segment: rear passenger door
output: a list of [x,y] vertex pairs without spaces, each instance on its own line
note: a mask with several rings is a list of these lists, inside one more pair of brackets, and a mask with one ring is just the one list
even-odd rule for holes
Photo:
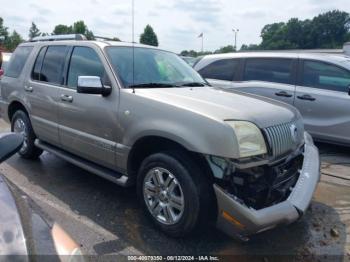
[[299,81],[296,91],[295,105],[301,113],[304,119],[306,130],[310,132],[314,137],[326,140],[330,140],[341,143],[345,142],[350,144],[350,98],[349,94],[350,78],[350,71],[337,65],[315,60],[303,60],[299,67]]
[[24,86],[24,91],[29,102],[30,108],[30,114],[33,128],[38,138],[42,140],[56,145],[59,144],[58,127],[58,114],[59,90],[63,83],[63,70],[68,48],[67,46],[61,45],[45,47],[41,47],[35,60],[30,76]]
[[77,84],[79,76],[96,76],[100,77],[104,85],[111,85],[106,71],[107,65],[100,50],[85,46],[76,46],[72,48],[69,62],[67,65],[67,78],[65,88],[60,89],[59,116],[59,130],[62,147],[66,150],[81,157],[101,165],[112,169],[116,169],[116,129],[118,125],[117,119],[118,97],[118,90],[113,89],[111,94],[106,97],[99,95],[77,93]]
[[286,58],[246,58],[243,67],[241,81],[234,82],[233,87],[243,92],[255,94],[267,97],[293,105],[295,94],[295,76],[296,60]]

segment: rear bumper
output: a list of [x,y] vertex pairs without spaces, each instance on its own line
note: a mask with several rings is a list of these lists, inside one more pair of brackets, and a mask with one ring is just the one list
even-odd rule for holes
[[289,224],[297,220],[305,212],[309,205],[320,178],[320,162],[318,150],[313,143],[311,136],[305,132],[305,143],[304,160],[301,172],[298,180],[288,199],[278,204],[258,210],[253,209],[241,204],[217,185],[213,185],[217,199],[218,209],[217,227],[224,232],[233,237],[244,237],[270,229],[280,225],[284,225]]

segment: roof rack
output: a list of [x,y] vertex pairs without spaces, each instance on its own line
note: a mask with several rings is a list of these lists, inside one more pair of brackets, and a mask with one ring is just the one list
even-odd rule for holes
[[99,36],[94,36],[95,39],[100,40],[100,39],[103,40],[110,41],[114,41],[114,39],[109,37]]
[[84,35],[80,34],[68,34],[66,35],[58,35],[42,36],[36,37],[30,40],[30,42],[48,41],[56,41],[73,40],[87,40],[87,39]]

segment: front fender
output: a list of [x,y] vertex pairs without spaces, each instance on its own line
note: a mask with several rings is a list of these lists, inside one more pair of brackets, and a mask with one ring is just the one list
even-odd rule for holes
[[181,122],[168,119],[157,119],[140,121],[131,126],[128,127],[128,132],[125,134],[123,144],[127,145],[131,147],[141,138],[151,136],[166,138],[179,144],[186,148],[187,150],[203,154],[212,155],[230,158],[238,158],[238,146],[234,137],[234,133],[224,123],[220,124],[213,122],[200,120],[193,118],[192,124],[185,124]]

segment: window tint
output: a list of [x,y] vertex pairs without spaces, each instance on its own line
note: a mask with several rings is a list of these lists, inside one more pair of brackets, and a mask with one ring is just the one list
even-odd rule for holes
[[63,71],[66,55],[68,48],[65,46],[49,46],[46,53],[43,63],[40,78],[41,81],[47,82],[55,84],[63,84]]
[[265,59],[247,59],[244,74],[244,80],[246,81],[253,80],[271,82],[288,84],[292,84],[291,68],[292,68],[292,59],[269,59],[271,58]]
[[13,54],[5,72],[5,75],[9,77],[18,78],[21,73],[28,58],[33,48],[34,47],[28,46],[21,46],[23,47],[18,47]]
[[42,65],[46,50],[46,47],[45,47],[41,49],[36,59],[35,65],[34,65],[32,73],[32,79],[40,81],[42,79],[41,74]]
[[97,76],[101,78],[104,83],[105,73],[104,67],[100,59],[97,54],[93,49],[86,47],[75,47],[72,54],[70,64],[68,75],[68,80],[67,85],[71,88],[77,88],[78,76]]
[[303,86],[313,87],[323,89],[331,90],[336,91],[347,92],[350,85],[350,72],[336,66],[331,65],[326,63],[311,61],[304,61],[303,82]]
[[238,68],[238,64],[239,64],[237,59],[225,59],[223,60],[215,61],[199,71],[203,78],[214,79],[232,81],[234,77],[235,73]]

